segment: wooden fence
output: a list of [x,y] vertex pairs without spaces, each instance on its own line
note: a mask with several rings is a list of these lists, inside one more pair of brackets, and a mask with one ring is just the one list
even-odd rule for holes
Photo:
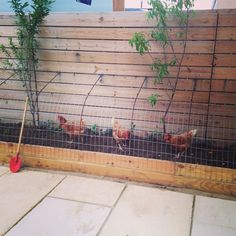
[[[40,104],[41,118],[45,120],[56,120],[56,114],[61,113],[75,121],[80,114],[86,97],[100,74],[102,76],[87,99],[84,113],[86,124],[91,125],[95,123],[101,126],[110,126],[110,116],[115,116],[129,122],[133,114],[137,129],[145,131],[162,130],[162,126],[159,122],[164,113],[170,98],[172,84],[174,83],[177,72],[177,66],[171,67],[169,77],[170,84],[164,82],[154,86],[154,74],[150,68],[151,59],[148,55],[140,56],[134,49],[130,47],[128,41],[134,32],[149,32],[155,23],[146,21],[144,12],[115,12],[111,13],[51,14],[41,28],[38,76],[39,89],[44,88],[40,96]],[[207,139],[218,140],[225,142],[236,141],[236,10],[222,11],[199,11],[189,21],[186,50],[181,68],[177,90],[174,96],[174,100],[167,118],[167,128],[171,133],[196,127],[200,130],[199,136],[207,135]],[[4,120],[20,120],[24,98],[23,88],[20,82],[14,77],[6,81],[10,73],[1,69],[0,74],[0,118]],[[13,15],[0,15],[0,43],[7,44],[7,37],[17,35]],[[170,19],[168,24],[170,28],[175,52],[179,58],[183,50],[183,41],[175,35],[181,30],[174,19]],[[152,41],[152,56],[174,58],[169,46],[164,50]],[[152,108],[147,101],[147,97],[156,93],[161,95],[156,106]],[[145,84],[138,95],[139,90],[146,77]],[[5,56],[0,53],[1,61]],[[55,77],[53,82],[47,83]],[[27,119],[31,119],[29,113]]]

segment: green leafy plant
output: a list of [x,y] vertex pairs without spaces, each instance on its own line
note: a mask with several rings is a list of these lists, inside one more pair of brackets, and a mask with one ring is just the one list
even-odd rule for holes
[[156,59],[151,66],[152,70],[156,72],[156,76],[154,82],[155,84],[163,81],[162,80],[162,79],[169,75],[169,66],[174,66],[176,64],[176,60],[173,60],[167,63],[164,62],[159,59]]
[[9,135],[10,133],[10,129],[8,128],[4,128],[3,131],[4,136],[5,135]]
[[133,47],[135,46],[137,51],[141,54],[140,55],[146,54],[144,53],[148,51],[149,51],[151,47],[148,40],[146,39],[144,34],[140,32],[135,32],[132,39],[129,40],[129,44]]
[[31,6],[26,0],[23,4],[21,0],[10,0],[11,6],[16,16],[17,35],[16,38],[8,37],[9,45],[0,44],[0,50],[4,53],[7,58],[3,61],[3,65],[5,69],[7,69],[21,81],[24,89],[26,93],[29,98],[30,110],[33,118],[33,122],[34,126],[39,124],[39,110],[38,99],[40,92],[38,88],[36,71],[38,66],[38,60],[37,55],[39,48],[39,43],[37,38],[36,38],[40,31],[39,27],[43,22],[44,18],[49,14],[51,5],[55,0],[32,0]]
[[62,131],[62,130],[59,124],[52,120],[49,120],[45,121],[39,121],[39,123],[38,127],[42,129],[57,131]]
[[149,140],[156,140],[161,139],[162,135],[161,132],[160,132],[156,130],[152,131],[146,138]]
[[97,127],[98,129],[97,124],[94,124],[91,126],[91,130],[92,134],[97,134]]
[[149,103],[152,107],[156,105],[158,100],[158,96],[159,97],[161,96],[157,94],[152,94],[152,95],[148,97],[148,101]]
[[[163,124],[163,132],[166,133],[165,120],[171,106],[177,86],[178,80],[180,74],[180,70],[184,56],[186,48],[189,14],[190,16],[190,10],[194,4],[194,0],[150,0],[151,9],[146,15],[148,20],[153,20],[156,22],[156,26],[152,29],[150,33],[146,33],[135,32],[133,36],[129,41],[130,47],[135,47],[136,51],[141,55],[148,54],[152,60],[151,69],[155,72],[156,76],[154,81],[155,85],[162,82],[164,78],[168,81],[169,86],[171,87],[172,93],[170,97],[169,103],[167,105],[164,115],[161,119]],[[170,28],[168,25],[168,17],[175,17],[175,19],[179,24],[182,30],[176,34],[176,38],[183,40],[183,51],[180,56],[176,55],[170,34]],[[151,52],[152,47],[151,40],[159,43],[165,53],[166,48],[168,45],[168,50],[171,50],[173,57],[168,60],[166,56],[159,58],[155,58]],[[174,83],[170,82],[168,77],[170,72],[169,68],[174,66],[177,67],[177,71]],[[153,94],[147,99],[151,106],[157,105],[158,96],[157,94]]]

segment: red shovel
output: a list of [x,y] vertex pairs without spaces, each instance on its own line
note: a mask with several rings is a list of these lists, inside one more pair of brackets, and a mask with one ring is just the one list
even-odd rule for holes
[[21,167],[22,161],[20,157],[20,148],[22,137],[23,131],[25,120],[26,113],[28,101],[28,96],[27,96],[25,101],[25,105],[24,109],[22,122],[21,126],[19,139],[18,143],[16,156],[11,157],[10,164],[9,162],[9,167],[11,172],[15,173],[19,171]]

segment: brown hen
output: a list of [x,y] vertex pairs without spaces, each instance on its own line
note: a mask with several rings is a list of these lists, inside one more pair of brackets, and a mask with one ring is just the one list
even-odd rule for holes
[[57,117],[60,124],[61,130],[62,128],[64,132],[67,133],[72,140],[76,137],[79,137],[82,142],[83,140],[83,135],[85,131],[85,123],[82,118],[79,123],[73,122],[68,122],[63,116],[59,115]]
[[121,151],[123,151],[122,145],[123,147],[125,146],[124,142],[128,140],[129,140],[130,136],[130,130],[126,128],[125,128],[113,117],[111,121],[112,127],[112,134],[114,139],[115,139],[118,146]]
[[182,154],[191,146],[193,137],[196,136],[197,132],[197,129],[195,129],[178,135],[168,134],[164,134],[164,141],[170,144],[176,148],[178,152],[178,153],[177,157],[179,158],[181,154]]

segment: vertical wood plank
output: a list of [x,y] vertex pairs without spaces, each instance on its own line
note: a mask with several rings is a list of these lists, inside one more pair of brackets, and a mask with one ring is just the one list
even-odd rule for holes
[[124,9],[124,0],[113,0],[113,11],[124,11],[125,7]]

